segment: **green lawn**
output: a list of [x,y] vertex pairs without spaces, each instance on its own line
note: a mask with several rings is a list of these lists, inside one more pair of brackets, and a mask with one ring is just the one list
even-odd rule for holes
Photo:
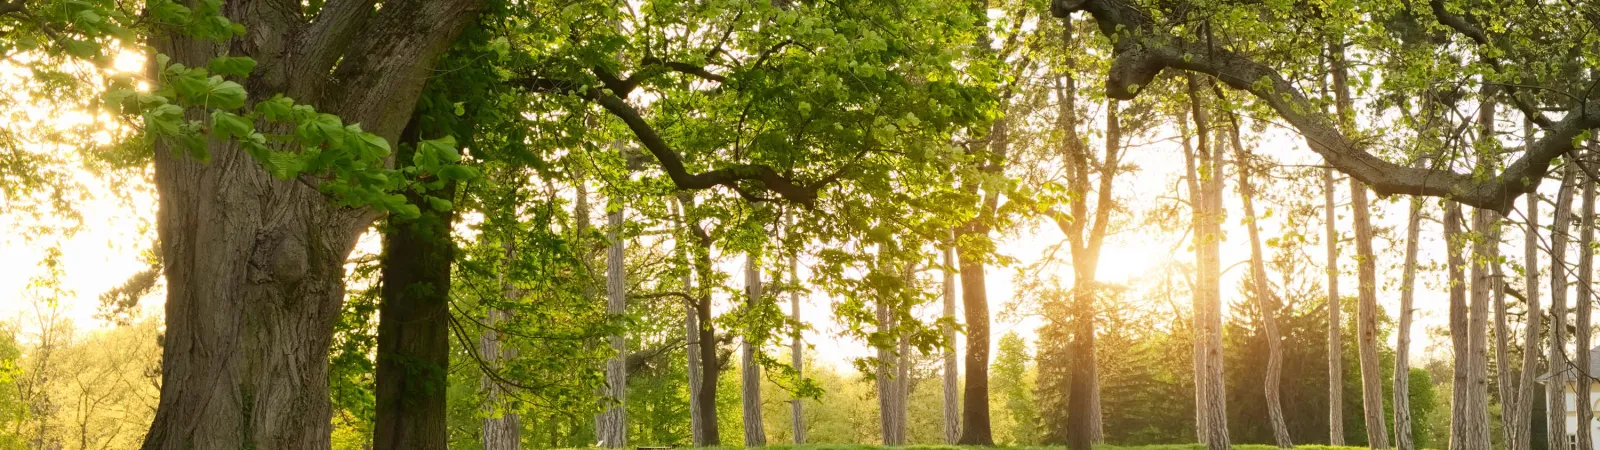
[[[841,444],[813,444],[809,445],[768,445],[764,450],[887,450],[880,445]],[[1094,445],[1094,450],[1205,450],[1205,445],[1195,444],[1172,444],[1168,445]],[[960,445],[901,445],[893,450],[971,450],[984,447],[960,447]],[[1360,450],[1367,447],[1333,447],[1333,445],[1296,445],[1296,450]],[[1234,445],[1235,450],[1279,450],[1275,445]],[[1008,448],[1008,450],[1064,450],[1064,447],[1027,447],[1023,444],[1022,447],[986,447],[990,448]]]

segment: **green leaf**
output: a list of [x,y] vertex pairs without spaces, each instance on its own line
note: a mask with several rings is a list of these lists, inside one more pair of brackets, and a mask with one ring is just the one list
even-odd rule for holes
[[478,172],[473,168],[455,164],[442,167],[438,173],[439,177],[443,179],[455,181],[464,181],[474,179],[479,176]]
[[256,66],[256,62],[253,58],[247,57],[223,57],[213,58],[207,66],[214,73],[239,77],[245,77],[251,74]]
[[212,127],[214,131],[219,132],[227,136],[238,137],[249,137],[254,131],[254,127],[248,120],[240,116],[221,110],[213,111],[212,118]]
[[425,198],[431,208],[436,211],[443,212],[450,210],[452,206],[450,201],[438,197],[430,196],[425,196]]
[[232,81],[226,81],[217,76],[213,76],[210,90],[207,95],[205,105],[211,107],[230,110],[240,108],[244,106],[247,96],[245,89],[239,84]]

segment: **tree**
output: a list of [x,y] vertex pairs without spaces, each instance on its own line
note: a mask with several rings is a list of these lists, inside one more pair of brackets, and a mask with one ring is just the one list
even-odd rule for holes
[[[1252,172],[1250,156],[1241,141],[1238,118],[1229,110],[1226,114],[1229,121],[1228,133],[1234,149],[1239,181],[1239,191],[1251,248],[1251,278],[1253,282],[1254,295],[1258,303],[1259,315],[1267,344],[1268,353],[1264,389],[1269,419],[1272,426],[1275,443],[1281,448],[1293,448],[1293,442],[1286,425],[1280,400],[1280,384],[1283,360],[1282,344],[1276,317],[1278,307],[1275,303],[1276,294],[1272,293],[1268,285],[1265,256],[1262,249],[1260,233],[1254,204],[1255,188],[1251,181]],[[1219,89],[1217,98],[1224,98]]]
[[956,341],[955,328],[956,279],[958,275],[954,258],[954,248],[946,246],[942,249],[943,287],[942,293],[943,307],[943,317],[948,322],[942,326],[944,337],[948,343],[942,350],[942,406],[945,443],[950,444],[956,443],[960,435],[960,418],[958,385],[959,367],[954,347]]
[[[757,362],[758,347],[762,345],[759,336],[753,326],[749,326],[741,340],[741,395],[743,407],[744,441],[746,447],[758,447],[766,445],[766,435],[762,417],[760,386],[761,382],[761,369]],[[757,254],[753,251],[746,254],[744,267],[745,307],[747,312],[752,312],[761,308],[764,302],[760,266]]]
[[1037,443],[1039,438],[1036,426],[1038,415],[1033,402],[1032,389],[1030,379],[1032,359],[1027,342],[1013,332],[1009,332],[1000,338],[998,352],[995,359],[994,386],[999,394],[1009,416],[1007,421],[1011,427],[1004,434],[1010,437],[1006,444],[1019,445],[1032,445]]
[[1220,261],[1219,247],[1221,236],[1220,224],[1223,216],[1221,197],[1225,163],[1221,149],[1211,141],[1213,131],[1194,77],[1187,78],[1187,91],[1197,144],[1194,149],[1189,148],[1187,131],[1184,136],[1186,179],[1189,189],[1193,221],[1196,275],[1194,298],[1197,417],[1197,434],[1202,435],[1201,441],[1213,450],[1227,449],[1231,446],[1228,436],[1225,390],[1223,379],[1221,328]]
[[[344,201],[329,198],[308,182],[280,179],[253,161],[257,149],[223,138],[191,145],[170,139],[155,140],[155,183],[162,199],[158,227],[168,288],[161,402],[143,449],[276,447],[327,448],[330,428],[326,357],[343,296],[343,265],[356,239],[381,212],[374,208],[347,208]],[[234,71],[243,84],[258,92],[283,93],[299,102],[338,116],[315,116],[341,137],[352,134],[337,119],[371,132],[385,150],[396,143],[436,59],[479,10],[481,1],[386,1],[380,11],[370,1],[344,1],[275,7],[249,0],[207,5],[252,32],[247,36],[222,35],[239,46],[217,45],[206,37],[167,32],[153,37],[153,51],[169,58],[157,58],[149,76],[178,71],[169,63],[199,68],[222,56],[254,58],[255,69]],[[282,101],[238,98],[239,105],[281,105]],[[328,183],[322,189],[341,189],[339,183]]]
[[[1417,265],[1423,204],[1422,198],[1412,197],[1409,202],[1409,209],[1406,232],[1405,251],[1401,280],[1401,296],[1398,323],[1394,376],[1393,400],[1395,445],[1397,450],[1412,450],[1416,448],[1413,431],[1409,389],[1412,372],[1409,359],[1410,353]],[[1416,165],[1424,165],[1426,160],[1418,157]]]
[[[1569,326],[1567,311],[1568,281],[1566,252],[1573,223],[1572,204],[1577,166],[1569,161],[1564,168],[1556,200],[1550,233],[1551,289],[1551,323],[1547,362],[1551,375],[1550,383],[1560,386],[1567,379],[1571,364],[1567,358],[1566,337]],[[1546,391],[1547,417],[1566,417],[1565,388],[1559,388]],[[1548,449],[1559,449],[1567,444],[1568,431],[1564,420],[1548,420]]]
[[[614,356],[605,363],[606,385],[600,400],[606,402],[601,413],[596,416],[596,435],[601,446],[609,448],[624,448],[628,446],[626,405],[627,379],[626,361],[629,355],[626,336],[620,328],[618,332],[608,337],[609,345]],[[615,320],[621,320],[627,315],[627,286],[625,262],[625,242],[622,234],[624,225],[624,206],[618,199],[612,198],[607,208],[607,248],[606,271],[607,314]]]

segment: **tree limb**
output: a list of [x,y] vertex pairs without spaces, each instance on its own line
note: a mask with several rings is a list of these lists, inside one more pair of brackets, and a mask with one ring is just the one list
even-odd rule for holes
[[1509,211],[1515,198],[1533,190],[1549,168],[1552,160],[1573,150],[1572,139],[1588,129],[1600,127],[1600,102],[1592,101],[1572,107],[1560,121],[1554,121],[1524,155],[1509,164],[1500,174],[1487,179],[1448,170],[1415,168],[1386,161],[1366,151],[1368,144],[1343,134],[1336,126],[1336,122],[1309,101],[1305,94],[1275,70],[1244,55],[1158,31],[1149,15],[1126,0],[1053,0],[1052,10],[1061,17],[1080,10],[1090,12],[1104,35],[1115,38],[1114,59],[1105,85],[1108,97],[1130,100],[1161,71],[1170,67],[1209,75],[1234,88],[1251,94],[1270,107],[1314,144],[1312,149],[1323,156],[1330,165],[1368,185],[1380,195],[1408,194],[1450,198],[1461,203],[1501,212]]

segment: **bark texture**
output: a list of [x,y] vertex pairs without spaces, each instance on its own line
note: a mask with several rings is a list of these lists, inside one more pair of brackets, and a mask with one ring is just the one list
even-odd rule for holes
[[[959,381],[959,367],[955,347],[957,341],[955,327],[948,323],[941,327],[947,344],[942,350],[942,403],[944,436],[946,444],[955,444],[960,437],[960,414],[958,385]],[[953,248],[948,247],[943,250],[943,317],[952,323],[956,320],[956,274]]]
[[[628,353],[625,336],[620,333],[607,337],[614,356],[606,361],[605,374],[606,385],[602,389],[603,410],[596,417],[596,437],[600,447],[613,448],[627,448],[626,383],[626,364]],[[626,315],[627,305],[625,257],[625,244],[621,233],[624,223],[624,214],[621,205],[612,205],[607,220],[607,237],[608,241],[606,270],[607,314],[614,320],[619,320]]]
[[[703,406],[698,400],[702,395],[702,358],[700,342],[700,326],[697,306],[699,297],[685,299],[685,330],[686,372],[688,381],[691,441],[694,447],[704,447],[706,439],[704,425],[706,418]],[[681,200],[669,202],[670,213],[678,219],[677,225],[683,233],[677,238],[674,250],[676,261],[682,268],[681,282],[685,292],[692,293],[698,292],[695,284],[693,267],[688,248],[692,237],[686,236],[687,232],[686,214]],[[715,359],[714,352],[710,358]]]
[[[1527,450],[1532,446],[1530,429],[1533,375],[1535,368],[1542,318],[1538,292],[1538,269],[1537,208],[1539,200],[1538,195],[1528,195],[1526,199],[1524,215],[1527,219],[1524,245],[1525,255],[1525,288],[1524,298],[1526,305],[1524,344],[1520,360],[1513,361],[1507,350],[1510,334],[1506,301],[1506,283],[1498,263],[1495,267],[1495,277],[1500,285],[1495,294],[1496,365],[1502,410],[1501,418],[1508,450]],[[1485,122],[1492,128],[1492,114]]]
[[[1580,381],[1576,383],[1577,399],[1591,399],[1592,383],[1587,381],[1591,364],[1591,352],[1592,306],[1595,298],[1592,284],[1594,227],[1596,188],[1594,180],[1586,178],[1582,182],[1582,212],[1576,219],[1579,223],[1578,263],[1576,276],[1575,359],[1576,367],[1573,375]],[[1593,423],[1593,407],[1585,400],[1580,400],[1580,404],[1575,405],[1579,425]],[[1578,426],[1576,432],[1578,449],[1593,448],[1592,428],[1588,426]]]
[[[1409,202],[1410,206],[1407,223],[1405,255],[1402,272],[1400,308],[1399,312],[1392,400],[1395,425],[1395,445],[1398,450],[1414,450],[1412,419],[1410,415],[1409,390],[1411,331],[1413,323],[1414,295],[1419,247],[1423,202],[1420,197],[1412,197]],[[1419,158],[1416,165],[1423,165],[1425,160]]]
[[[988,383],[990,340],[990,320],[987,299],[985,263],[974,248],[974,240],[987,241],[992,227],[991,223],[997,210],[999,192],[984,192],[979,205],[979,215],[957,230],[957,240],[962,249],[958,254],[963,310],[967,326],[967,337],[963,402],[960,435],[956,444],[989,446],[994,444],[991,427]],[[997,173],[1002,169],[1008,148],[1008,122],[1002,117],[994,122],[989,137],[989,155],[991,163],[983,167],[984,172]],[[976,185],[970,185],[967,191],[976,194],[978,190]]]
[[[1577,169],[1575,164],[1568,163],[1563,170],[1563,175],[1557,196],[1550,234],[1551,286],[1551,323],[1547,358],[1552,379],[1547,382],[1547,386],[1564,386],[1569,376],[1570,364],[1566,351],[1568,320],[1567,300],[1568,288],[1566,249],[1569,245],[1569,234],[1572,227],[1572,212],[1571,207],[1574,194]],[[1569,433],[1564,420],[1547,420],[1548,449],[1565,449],[1568,444],[1567,437]],[[1565,388],[1547,389],[1547,417],[1566,417],[1567,409],[1564,395]]]
[[[167,285],[160,403],[143,444],[143,449],[287,448],[316,450],[329,448],[331,406],[327,384],[328,350],[344,295],[344,263],[358,236],[378,215],[369,210],[342,208],[299,181],[274,179],[246,152],[221,139],[207,142],[210,163],[197,161],[160,139],[153,152],[160,211],[157,223]],[[201,68],[214,56],[250,56],[259,62],[255,73],[241,82],[259,100],[280,92],[356,124],[395,144],[437,59],[476,12],[479,0],[388,2],[376,12],[371,1],[331,1],[312,19],[297,6],[261,0],[237,0],[224,3],[222,14],[249,28],[249,35],[222,43],[174,35],[157,36],[150,44],[173,62]]]
[[1363,409],[1369,447],[1375,449],[1389,449],[1388,430],[1384,417],[1383,392],[1377,338],[1377,307],[1375,253],[1372,247],[1372,234],[1368,198],[1365,185],[1352,178],[1350,184],[1357,247],[1358,285],[1359,302],[1357,322],[1363,398]]
[[[760,342],[751,342],[749,336],[754,333],[747,333],[742,346],[741,363],[742,376],[741,385],[743,412],[744,438],[746,448],[765,446],[767,441],[762,418],[761,381],[761,370],[755,358]],[[755,255],[747,255],[745,267],[745,282],[748,308],[758,308],[762,298],[762,291],[760,267]]]

